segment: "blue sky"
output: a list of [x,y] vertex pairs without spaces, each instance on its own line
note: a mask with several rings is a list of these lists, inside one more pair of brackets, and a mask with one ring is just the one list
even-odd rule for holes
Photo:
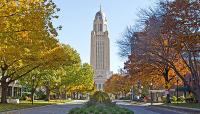
[[90,41],[92,28],[93,24],[93,20],[96,13],[100,8],[100,4],[102,5],[102,9],[105,13],[107,17],[110,42],[110,57],[111,71],[112,69],[116,74],[119,68],[123,68],[123,62],[126,60],[121,59],[118,55],[118,48],[116,42],[118,39],[122,38],[122,34],[125,30],[127,26],[133,25],[137,20],[137,16],[141,8],[147,8],[155,5],[156,1],[157,0],[53,0],[61,10],[58,14],[59,15],[59,19],[55,21],[54,22],[55,25],[62,25],[62,30],[58,32],[60,33],[58,37],[61,42],[66,44],[70,44],[71,46],[77,50],[81,57],[82,62],[85,62],[90,63]]

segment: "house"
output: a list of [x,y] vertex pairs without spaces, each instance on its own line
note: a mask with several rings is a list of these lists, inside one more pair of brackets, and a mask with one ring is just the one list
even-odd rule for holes
[[[16,81],[13,83],[9,84],[9,86],[7,91],[7,95],[8,99],[9,97],[14,98],[18,98],[22,96],[22,86],[18,83],[20,82]],[[0,84],[0,97],[1,99],[1,94],[3,90],[4,91],[3,89],[2,91],[1,83]]]

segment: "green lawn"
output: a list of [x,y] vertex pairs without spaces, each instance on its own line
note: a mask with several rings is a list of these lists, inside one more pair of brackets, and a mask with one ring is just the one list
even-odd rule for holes
[[167,104],[165,105],[173,106],[186,107],[191,108],[195,108],[200,109],[200,104],[196,103],[177,103],[179,104],[175,103],[171,103],[173,104]]
[[32,103],[29,101],[21,101],[20,104],[0,104],[0,112],[8,111],[13,110],[21,109],[35,107],[43,106],[48,105],[57,104],[69,102],[69,100],[52,100],[48,102],[46,101],[34,101],[34,102],[33,106]]

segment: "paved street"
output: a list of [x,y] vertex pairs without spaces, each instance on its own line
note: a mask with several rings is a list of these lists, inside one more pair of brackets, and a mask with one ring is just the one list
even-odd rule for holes
[[[0,113],[1,114],[67,114],[67,112],[71,109],[75,107],[80,107],[87,101],[81,100],[75,100],[75,101],[68,103],[60,105],[54,105],[42,107],[39,107],[31,109],[26,109],[15,111],[11,111],[7,113]],[[149,107],[146,105],[131,105],[130,103],[122,101],[116,101],[117,104],[121,106],[129,109],[134,111],[135,113],[136,114],[185,114],[183,113],[178,113],[174,111],[166,109],[155,108]]]

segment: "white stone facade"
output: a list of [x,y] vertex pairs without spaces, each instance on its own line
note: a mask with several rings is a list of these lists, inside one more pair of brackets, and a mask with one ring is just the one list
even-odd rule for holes
[[100,9],[100,11],[96,13],[93,25],[93,29],[91,33],[91,49],[90,62],[94,69],[95,73],[95,74],[94,78],[97,89],[98,90],[103,90],[105,81],[110,77],[112,73],[110,71],[110,44],[108,35],[107,24],[107,20],[105,15]]

